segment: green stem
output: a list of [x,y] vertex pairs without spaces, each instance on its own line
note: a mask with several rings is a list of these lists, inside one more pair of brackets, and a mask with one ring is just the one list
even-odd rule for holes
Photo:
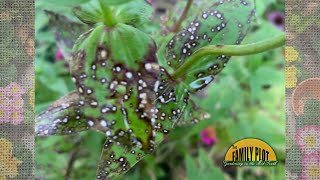
[[194,0],[188,0],[187,4],[181,16],[175,25],[172,27],[171,32],[175,32],[175,33],[179,32],[180,29],[183,21],[185,20],[192,5]]
[[104,18],[103,21],[105,22],[103,22],[106,26],[111,27],[115,26],[117,23],[113,15],[112,16],[112,12],[111,9],[102,2],[102,0],[98,1],[100,2],[100,5],[102,9],[103,17]]
[[243,56],[261,53],[262,52],[277,48],[282,46],[285,45],[285,35],[283,34],[270,39],[260,42],[250,44],[242,45],[212,45],[204,47],[198,50],[179,68],[177,70],[172,76],[173,79],[177,79],[186,73],[198,60],[206,56],[211,55],[215,55],[236,56]]

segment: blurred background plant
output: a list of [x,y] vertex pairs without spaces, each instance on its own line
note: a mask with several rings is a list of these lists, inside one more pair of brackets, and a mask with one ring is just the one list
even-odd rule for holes
[[[118,179],[142,179],[146,180],[169,179],[284,179],[285,139],[285,98],[284,49],[276,49],[271,51],[244,57],[233,57],[226,68],[211,86],[198,94],[198,103],[211,114],[211,118],[189,128],[180,128],[172,132],[153,155],[148,156],[126,174]],[[49,10],[64,15],[73,23],[79,23],[72,14],[70,6],[88,1],[86,0],[50,0],[44,1],[36,0],[36,53],[35,60],[36,82],[36,113],[40,112],[53,102],[74,89],[68,70],[68,54],[65,46],[60,46],[59,39],[76,37],[83,33],[73,29],[69,31],[61,25],[55,26],[43,10]],[[35,158],[37,179],[91,179],[95,177],[96,167],[104,139],[104,135],[94,132],[85,132],[75,136],[40,138],[36,138],[36,153]],[[247,137],[259,138],[269,143],[275,150],[279,162],[276,167],[223,167],[224,154],[234,142]],[[265,0],[256,2],[257,18],[251,33],[245,38],[244,44],[260,41],[271,37],[284,30],[284,0]],[[168,34],[182,13],[188,1],[162,0],[148,0],[155,9],[154,16],[149,24],[145,25],[144,31],[150,33],[159,45],[166,37],[162,35]],[[209,4],[210,0],[194,0],[194,4],[189,11],[186,21],[193,18],[201,8]],[[53,33],[54,28],[66,32],[62,34]]]

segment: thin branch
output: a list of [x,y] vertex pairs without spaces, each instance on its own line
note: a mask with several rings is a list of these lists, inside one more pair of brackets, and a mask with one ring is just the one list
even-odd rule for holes
[[75,149],[71,152],[71,156],[68,162],[68,164],[65,176],[65,180],[70,180],[71,178],[71,176],[73,168],[74,163],[76,160],[78,153],[80,150],[80,148],[79,147],[82,141],[81,142],[81,138],[79,139],[75,142]]
[[117,23],[111,11],[110,7],[106,6],[103,2],[102,0],[99,0],[100,5],[102,9],[102,11],[104,18],[104,24],[109,27],[112,27],[116,25]]
[[177,70],[172,76],[173,79],[177,79],[182,76],[192,68],[193,64],[194,64],[199,60],[204,57],[210,55],[215,55],[236,56],[243,56],[261,53],[262,52],[277,48],[282,46],[285,45],[285,35],[283,34],[264,41],[251,44],[241,45],[212,45],[204,47],[198,50],[179,68]]
[[170,28],[170,31],[175,33],[179,32],[183,21],[185,20],[190,9],[192,5],[194,0],[188,0],[187,4],[180,18],[172,28]]

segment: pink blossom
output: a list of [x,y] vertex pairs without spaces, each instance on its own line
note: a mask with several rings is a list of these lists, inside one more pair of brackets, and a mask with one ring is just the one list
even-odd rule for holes
[[320,127],[315,125],[308,125],[298,129],[295,139],[298,146],[302,154],[306,155],[307,154],[312,154],[320,151]]
[[270,12],[268,15],[268,20],[275,26],[279,29],[283,31],[284,31],[285,27],[285,16],[283,12],[277,11],[272,11],[274,12]]
[[5,87],[6,88],[0,88],[0,123],[10,123],[16,125],[20,124],[23,120],[23,105],[24,103],[22,98],[21,95],[25,93],[24,89],[18,84],[14,82]]
[[212,127],[210,126],[206,128],[201,132],[202,142],[206,145],[211,146],[215,144],[217,140],[216,133],[215,129]]
[[62,48],[61,50],[60,48],[56,51],[55,58],[58,62],[59,61],[66,59],[65,58],[63,54]]
[[302,164],[302,171],[300,177],[301,180],[320,180],[320,157],[319,153],[315,153],[317,154],[311,154],[303,156],[301,164]]
[[19,97],[26,92],[25,91],[19,84],[18,84],[14,82],[13,82],[8,85],[8,86],[4,88],[0,88],[0,97],[6,96],[7,97],[11,97],[16,98],[14,97]]

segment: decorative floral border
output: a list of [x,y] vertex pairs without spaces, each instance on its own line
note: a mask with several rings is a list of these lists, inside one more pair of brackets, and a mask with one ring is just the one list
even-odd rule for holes
[[319,4],[311,0],[286,0],[286,32],[287,36],[286,59],[286,76],[287,116],[287,129],[286,136],[287,142],[286,175],[286,179],[320,179],[320,63],[319,59],[320,53],[320,20],[319,22],[320,8]]
[[0,53],[1,57],[0,70],[1,77],[0,80],[0,166],[0,179],[34,179],[33,173],[34,129],[34,72],[33,68],[34,40],[34,5],[33,0],[0,0]]

